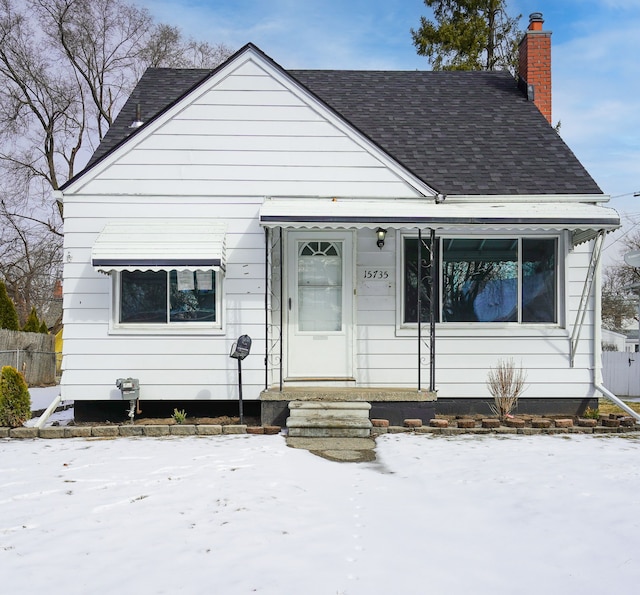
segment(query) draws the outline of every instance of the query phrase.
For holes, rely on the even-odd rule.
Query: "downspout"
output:
[[[35,427],[39,429],[43,428],[46,422],[51,415],[57,408],[61,401],[61,395],[57,395],[52,402],[45,411],[40,417],[35,425]]]
[[[270,343],[269,338],[269,314],[268,310],[269,306],[269,289],[270,285],[269,280],[269,231],[268,227],[265,227],[265,292],[264,297],[265,319],[265,354],[264,358],[265,372],[265,391],[268,390],[269,370],[268,365],[269,347]]]
[[[599,289],[595,292],[594,301],[594,308],[593,359],[594,388],[602,394],[603,396],[640,422],[640,414],[635,411],[610,391],[603,385],[602,372],[601,333],[601,266],[599,262],[595,274],[596,285]]]

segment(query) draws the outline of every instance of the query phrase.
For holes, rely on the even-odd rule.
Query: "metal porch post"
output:
[[[436,282],[438,274],[436,258],[435,257],[435,247],[436,243],[435,236],[435,229],[430,229],[430,272],[431,276],[430,291],[430,382],[429,391],[435,392],[435,326],[436,318],[435,314],[436,294]]]
[[[420,228],[418,228],[418,248],[417,257],[418,261],[417,266],[417,313],[418,335],[418,392],[421,391],[421,323],[422,322],[421,315],[421,296],[422,274],[422,233]]]

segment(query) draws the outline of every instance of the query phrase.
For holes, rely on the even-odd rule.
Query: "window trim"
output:
[[[526,334],[535,329],[546,332],[552,329],[557,329],[565,335],[565,310],[567,286],[566,281],[566,233],[560,232],[526,233],[520,232],[495,234],[490,232],[464,233],[442,233],[435,236],[438,247],[438,273],[437,296],[438,310],[436,318],[436,325],[440,331],[448,330],[455,331],[461,329],[492,333],[496,331],[500,332],[508,328],[510,331],[521,330]],[[480,236],[492,239],[516,239],[518,243],[518,322],[442,322],[443,295],[444,289],[442,280],[443,270],[443,239],[462,239]],[[556,244],[555,282],[556,296],[556,322],[522,322],[521,294],[522,290],[522,243],[523,239],[554,239]],[[414,230],[406,230],[398,234],[396,261],[396,298],[398,306],[396,310],[396,335],[414,335],[417,331],[417,322],[405,322],[405,295],[404,278],[405,256],[405,238],[417,239],[418,233]],[[424,328],[429,321],[422,322]]]
[[[177,335],[181,334],[192,335],[214,334],[219,335],[224,334],[224,323],[225,315],[223,295],[224,291],[224,276],[221,270],[209,269],[215,276],[217,321],[213,322],[181,322],[147,323],[136,322],[132,323],[120,322],[121,306],[121,279],[122,271],[112,271],[111,276],[111,302],[109,322],[109,334],[118,334],[158,335],[162,334]],[[168,276],[171,271],[180,270],[175,268],[168,268],[164,271]],[[169,298],[169,278],[167,284],[167,301]]]

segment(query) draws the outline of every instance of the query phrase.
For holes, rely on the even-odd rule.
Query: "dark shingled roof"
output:
[[[411,71],[321,71],[295,70],[288,73],[425,183],[443,194],[602,194],[601,190],[567,146],[534,105],[523,96],[512,77],[503,72]],[[143,76],[90,161],[89,168],[134,132],[130,125],[135,118],[137,103],[142,107],[142,119],[146,122],[163,111],[211,74],[211,70],[171,69],[149,69]]]
[[[149,68],[145,72],[124,105],[89,161],[87,168],[92,166],[108,154],[118,145],[138,130],[138,128],[131,128],[131,124],[136,118],[137,106],[140,106],[142,121],[146,123],[169,107],[210,75],[212,71],[208,69]]]

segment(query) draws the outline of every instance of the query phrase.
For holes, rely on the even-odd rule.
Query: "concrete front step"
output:
[[[319,386],[301,387],[286,386],[281,392],[274,386],[260,394],[261,408],[261,424],[266,425],[276,425],[285,426],[290,413],[290,403],[299,401],[310,402],[344,402],[348,403],[359,402],[371,404],[370,417],[386,419],[395,425],[400,424],[407,418],[421,418],[425,425],[435,414],[435,403],[437,399],[437,393],[412,389],[385,387],[362,388],[358,387],[323,387]]]
[[[370,436],[372,424],[369,418],[370,404],[365,402],[299,401],[291,401],[289,405],[290,415],[286,422],[290,437],[316,437],[365,438]]]

